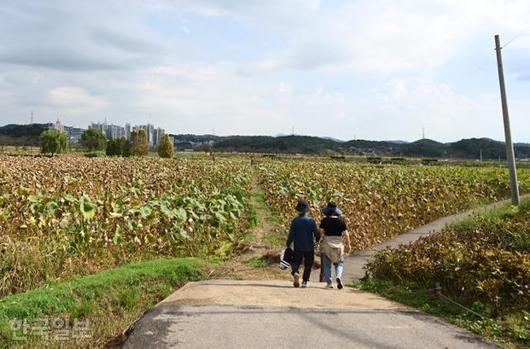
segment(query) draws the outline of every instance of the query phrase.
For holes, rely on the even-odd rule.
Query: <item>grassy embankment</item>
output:
[[[197,280],[203,277],[203,263],[199,260],[191,258],[179,258],[175,259],[160,259],[113,268],[91,275],[80,277],[64,282],[52,282],[38,288],[26,292],[8,296],[0,299],[0,348],[7,347],[100,347],[114,338],[118,339],[124,330],[147,309],[166,297],[174,290],[191,280]],[[36,333],[36,327],[48,319],[48,340]],[[56,336],[60,335],[61,319],[70,321],[70,328],[65,331],[66,340],[57,340]],[[75,321],[88,321],[88,327],[85,333],[73,331]],[[22,329],[25,320],[30,327],[25,335]],[[89,335],[87,339],[72,339],[83,334]],[[26,340],[16,341],[14,337],[27,337]],[[13,334],[13,328],[20,328]]]
[[[431,314],[442,317],[454,324],[471,330],[508,348],[529,348],[530,341],[530,200],[526,200],[520,207],[506,206],[451,226],[440,233],[394,250],[385,250],[378,254],[372,263],[368,266],[374,277],[357,285],[362,289],[372,291],[391,299],[413,306]],[[440,286],[443,294],[472,310],[471,312],[442,299],[432,290],[437,282]]]

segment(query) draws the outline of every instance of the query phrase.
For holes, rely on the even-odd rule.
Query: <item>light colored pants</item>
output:
[[[331,283],[332,273],[332,264],[330,259],[324,254],[321,255],[322,263],[324,274],[324,279],[326,283]],[[334,263],[336,277],[342,279],[343,270],[344,258],[342,257],[339,261],[338,263]]]

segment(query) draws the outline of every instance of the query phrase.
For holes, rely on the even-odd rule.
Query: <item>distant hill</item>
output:
[[[410,143],[400,145],[400,152],[403,156],[416,157],[448,157],[447,145],[433,140],[427,139],[423,139]]]
[[[230,136],[221,137],[213,143],[213,149],[221,151],[259,152],[316,154],[335,153],[366,155],[372,156],[417,157],[479,159],[481,151],[483,160],[506,159],[504,143],[486,138],[477,138],[465,139],[452,143],[443,143],[428,139],[422,139],[411,143],[390,141],[353,140],[345,142],[324,138],[304,136],[282,136],[278,137],[260,136]],[[530,144],[515,144],[516,158],[530,158]]]
[[[428,139],[423,139],[413,142],[356,140],[344,141],[328,138],[296,135],[270,136],[228,136],[177,134],[172,136],[177,149],[181,150],[188,149],[245,152],[268,153],[332,154],[347,154],[371,156],[414,157],[456,158],[467,159],[479,159],[481,151],[483,160],[489,160],[505,159],[505,148],[504,143],[487,138],[470,138],[451,143],[442,143]],[[8,125],[0,127],[0,145],[38,146],[40,142],[39,135],[51,124],[33,124],[29,125]],[[515,148],[516,157],[522,159],[530,158],[530,143],[516,143]]]
[[[261,136],[229,136],[215,143],[213,148],[217,150],[230,151],[255,152],[269,152],[292,153],[300,153],[307,154],[324,153],[327,151],[335,151],[339,149],[343,143],[328,139],[308,136],[283,136],[279,137]]]
[[[42,132],[50,127],[50,124],[37,124],[25,125],[10,124],[0,127],[0,145],[28,146],[40,146],[40,135]]]
[[[499,155],[501,155],[501,159],[505,154],[506,150],[504,143],[496,141],[486,138],[474,138],[470,139],[464,139],[454,143],[450,144],[449,148],[451,153],[455,157],[468,157],[473,154],[475,158],[480,158],[480,153],[482,150],[482,157],[486,159],[498,159]]]
[[[504,143],[486,138],[471,138],[452,143],[443,143],[428,139],[423,139],[408,143],[403,141],[378,141],[362,140],[340,141],[335,139],[296,135],[284,136],[227,136],[223,137],[207,135],[203,136],[193,136],[189,135],[190,139],[195,144],[187,143],[188,148],[198,148],[202,142],[209,141],[214,150],[243,152],[319,154],[334,153],[352,154],[374,156],[424,157],[447,158],[479,159],[481,150],[483,159],[497,160],[498,158],[505,159],[505,150]],[[519,143],[515,145],[516,154],[517,158],[530,158],[530,144]],[[182,135],[174,135],[175,139],[181,140],[186,137]]]

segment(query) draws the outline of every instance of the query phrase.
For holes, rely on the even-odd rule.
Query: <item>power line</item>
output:
[[[530,26],[528,26],[516,35],[511,39],[506,42],[502,47],[503,48],[507,47],[510,44],[516,40],[526,35],[529,30],[530,30]]]

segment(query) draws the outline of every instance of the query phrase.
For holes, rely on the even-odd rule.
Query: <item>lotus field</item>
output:
[[[313,206],[312,214],[319,217],[319,207],[329,200],[335,200],[344,211],[357,250],[439,217],[484,202],[508,197],[509,188],[507,172],[501,169],[485,168],[394,166],[382,167],[312,160],[284,161],[262,160],[251,164],[250,159],[242,156],[215,160],[202,158],[193,159],[125,158],[87,158],[79,156],[68,156],[48,158],[0,157],[0,296],[31,289],[54,279],[66,279],[76,275],[88,274],[120,264],[164,256],[227,257],[244,241],[256,218],[250,199],[252,191],[264,191],[266,201],[272,212],[281,218],[286,231],[296,199],[308,198]],[[523,191],[528,191],[530,184],[528,171],[520,173]]]
[[[14,158],[2,157],[0,163],[0,294],[3,295],[32,288],[52,278],[91,273],[107,267],[135,260],[154,258],[159,255],[176,256],[217,256],[229,253],[248,230],[248,212],[246,206],[250,182],[248,161],[178,161],[150,158],[105,158],[89,159],[80,157],[30,158]]]
[[[313,206],[311,214],[317,217],[322,216],[319,209],[329,200],[335,201],[341,207],[353,239],[354,249],[361,250],[372,244],[383,242],[391,237],[439,218],[471,207],[483,203],[509,197],[510,193],[507,170],[498,168],[395,166],[363,166],[344,163],[316,162],[292,162],[283,163],[273,162],[261,164],[259,168],[262,185],[265,189],[265,198],[268,205],[287,224],[293,213],[293,203],[298,198],[307,198]],[[524,193],[530,191],[530,170],[520,171],[521,188]]]

